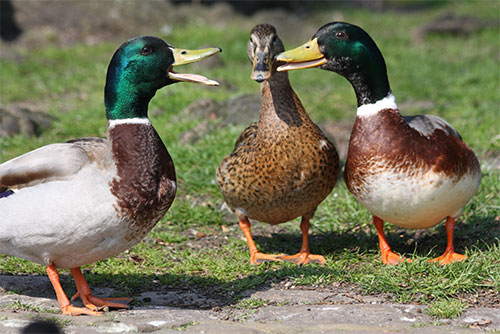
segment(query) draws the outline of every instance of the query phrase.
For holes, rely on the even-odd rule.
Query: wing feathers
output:
[[[0,187],[19,188],[56,179],[68,177],[76,173],[85,165],[89,163],[89,158],[84,149],[76,145],[68,143],[61,143],[57,144],[51,144],[32,151],[4,163],[0,165]]]
[[[408,125],[422,134],[422,135],[427,136],[431,135],[435,130],[439,129],[445,132],[447,135],[462,139],[460,135],[456,129],[451,125],[440,117],[432,115],[418,115],[414,116],[403,116],[403,118]]]

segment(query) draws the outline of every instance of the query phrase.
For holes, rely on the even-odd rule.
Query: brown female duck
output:
[[[234,210],[247,240],[251,256],[250,263],[257,264],[265,261],[288,260],[301,264],[312,262],[325,263],[324,256],[310,254],[308,243],[309,220],[313,217],[317,207],[331,191],[336,183],[339,167],[338,154],[333,144],[326,138],[318,127],[312,122],[290,84],[287,73],[280,73],[276,71],[279,64],[274,57],[285,49],[274,27],[268,24],[260,24],[253,28],[247,47],[247,53],[252,65],[251,78],[261,83],[262,103],[259,121],[246,128],[237,139],[234,151],[221,162],[217,171],[217,184],[229,207]],[[290,256],[271,255],[258,252],[251,235],[251,225],[248,218],[275,225],[289,221],[302,216],[301,227],[303,242],[300,252]]]

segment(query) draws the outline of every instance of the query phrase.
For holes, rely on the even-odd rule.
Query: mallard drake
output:
[[[372,213],[379,240],[383,264],[397,264],[404,259],[392,251],[386,240],[383,230],[383,220],[406,228],[421,229],[432,227],[446,218],[447,246],[442,256],[432,260],[445,264],[467,258],[453,250],[453,236],[455,219],[465,205],[477,191],[481,179],[480,165],[473,151],[466,145],[457,131],[448,123],[439,117],[430,115],[402,116],[390,88],[384,58],[372,38],[361,28],[345,22],[332,22],[321,27],[309,42],[295,49],[278,55],[277,60],[288,62],[277,70],[284,71],[313,67],[336,72],[346,78],[353,86],[357,100],[357,114],[351,135],[344,175],[348,190]]]
[[[222,50],[215,48],[196,50],[176,49],[158,37],[144,36],[126,41],[114,54],[108,69],[105,90],[105,106],[108,123],[107,139],[97,138],[85,138],[44,146],[0,165],[0,230],[0,253],[20,257],[45,266],[63,313],[73,315],[87,314],[100,315],[99,309],[106,306],[126,309],[129,298],[100,299],[93,297],[79,267],[117,254],[139,242],[168,210],[174,199],[176,191],[176,177],[173,162],[161,139],[147,117],[148,105],[157,90],[167,85],[182,81],[194,82],[207,85],[219,84],[200,75],[175,73],[171,68],[175,66],[201,60]],[[78,291],[74,298],[80,296],[86,308],[73,307],[61,287],[57,268],[70,268]]]
[[[217,184],[228,206],[234,210],[239,220],[239,224],[247,240],[251,256],[250,263],[256,264],[266,261],[288,260],[301,264],[312,262],[325,263],[325,257],[309,253],[308,234],[310,223],[317,207],[331,191],[336,183],[339,167],[338,155],[334,145],[326,138],[318,127],[312,122],[290,84],[287,73],[276,73],[279,63],[275,61],[275,55],[285,50],[273,26],[268,24],[259,24],[252,29],[250,39],[247,45],[247,53],[252,65],[251,79],[260,82],[262,102],[259,120],[245,129],[238,138],[233,152],[222,160],[217,170]],[[265,254],[258,251],[251,234],[251,226],[249,218],[275,225],[289,221],[301,215],[302,247],[299,253],[290,256]]]

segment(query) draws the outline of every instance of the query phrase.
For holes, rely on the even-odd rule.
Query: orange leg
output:
[[[56,293],[57,298],[61,308],[63,314],[70,315],[74,315],[74,316],[83,314],[99,316],[103,314],[101,312],[97,312],[84,308],[75,307],[71,305],[60,283],[59,277],[58,273],[56,269],[53,265],[47,266],[47,273],[50,280]]]
[[[128,308],[128,305],[126,304],[133,299],[128,297],[110,298],[98,298],[93,296],[87,283],[81,272],[79,267],[76,268],[72,268],[71,272],[74,278],[77,289],[78,292],[72,297],[72,300],[76,299],[79,296],[82,300],[83,304],[89,309],[95,311],[100,310],[105,307],[120,308]],[[125,303],[117,303],[112,301],[121,300],[127,302]]]
[[[260,253],[257,248],[251,234],[251,225],[247,218],[239,220],[239,225],[245,236],[247,241],[250,253],[250,264],[260,264],[265,261],[281,261],[281,260],[279,255],[275,255]]]
[[[447,246],[444,253],[440,257],[430,260],[430,262],[438,262],[442,265],[448,264],[452,262],[456,262],[464,260],[468,257],[467,256],[459,254],[454,251],[453,242],[453,236],[455,224],[455,218],[448,216],[445,225],[447,233]]]
[[[381,251],[382,259],[383,263],[386,264],[396,265],[402,262],[412,262],[410,259],[406,259],[395,253],[391,249],[386,239],[384,234],[383,227],[384,222],[379,218],[373,215],[373,220],[378,234],[380,251]]]
[[[302,234],[303,243],[300,252],[294,255],[288,256],[282,256],[282,259],[286,261],[291,261],[301,265],[309,263],[317,263],[323,266],[326,262],[325,258],[321,255],[311,254],[309,249],[308,242],[308,234],[310,223],[308,218],[302,217],[301,225],[300,226]]]

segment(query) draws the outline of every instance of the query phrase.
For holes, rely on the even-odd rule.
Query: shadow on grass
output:
[[[385,234],[389,244],[394,252],[405,254],[415,254],[419,256],[440,256],[447,246],[447,236],[444,221],[438,225],[429,229],[415,230],[401,228],[385,222]],[[369,231],[357,230],[345,230],[339,233],[334,232],[314,234],[309,236],[309,245],[312,252],[335,257],[345,252],[346,249],[357,250],[361,252],[378,251],[379,247],[377,234],[375,229],[372,225]],[[467,249],[476,248],[483,251],[500,239],[500,231],[498,218],[494,216],[483,216],[477,215],[468,218],[467,223],[462,223],[459,217],[456,224],[454,235],[454,246],[456,251],[463,253]],[[260,252],[273,253],[281,252],[289,254],[293,254],[299,251],[302,241],[300,233],[287,233],[276,233],[269,237],[253,235]]]
[[[200,275],[195,273],[187,274],[172,274],[167,271],[156,274],[108,274],[94,273],[88,269],[83,271],[94,294],[99,297],[118,296],[130,296],[134,298],[132,305],[137,307],[166,306],[194,309],[207,309],[237,304],[241,300],[249,296],[249,290],[266,290],[272,288],[274,284],[289,280],[295,283],[308,285],[317,283],[320,277],[329,277],[332,282],[350,282],[347,278],[350,274],[349,269],[353,263],[368,263],[373,260],[345,260],[340,257],[360,257],[364,254],[378,252],[378,241],[374,228],[364,231],[346,230],[340,233],[322,233],[312,235],[310,239],[311,251],[334,258],[325,267],[310,265],[299,267],[294,264],[288,263],[278,266],[265,263],[257,267],[249,274],[233,279],[219,279],[213,276]],[[418,232],[402,229],[393,229],[387,233],[388,241],[395,251],[399,253],[414,254],[418,256],[439,256],[446,246],[446,232],[443,223],[436,227]],[[462,252],[466,249],[486,250],[500,239],[500,230],[495,216],[471,216],[466,224],[458,223],[455,232],[455,243],[457,252]],[[0,287],[10,292],[35,297],[56,298],[47,276],[43,275],[9,276],[4,274],[0,279]],[[299,250],[302,242],[300,233],[275,233],[270,237],[255,235],[255,240],[260,251],[270,253],[283,253],[294,254]],[[61,280],[67,295],[71,296],[75,291],[74,281],[67,271],[62,271]]]
[[[204,277],[188,275],[180,275],[167,273],[158,275],[142,274],[104,274],[86,273],[85,275],[94,296],[99,297],[116,297],[129,296],[133,298],[131,306],[144,308],[162,306],[193,309],[209,309],[237,304],[241,300],[249,296],[249,291],[268,290],[276,280],[289,276],[297,276],[297,268],[291,266],[275,270],[263,271],[241,278],[229,281],[220,280],[213,277]],[[20,299],[15,295],[21,295],[40,298],[48,298],[56,301],[56,296],[47,276],[43,275],[0,275],[0,287],[6,290],[12,297],[12,302]],[[316,266],[300,267],[301,275],[332,275],[332,269]],[[61,273],[61,281],[64,291],[68,297],[72,296],[76,291],[73,279],[68,273]],[[77,306],[82,306],[79,299],[73,303]]]

